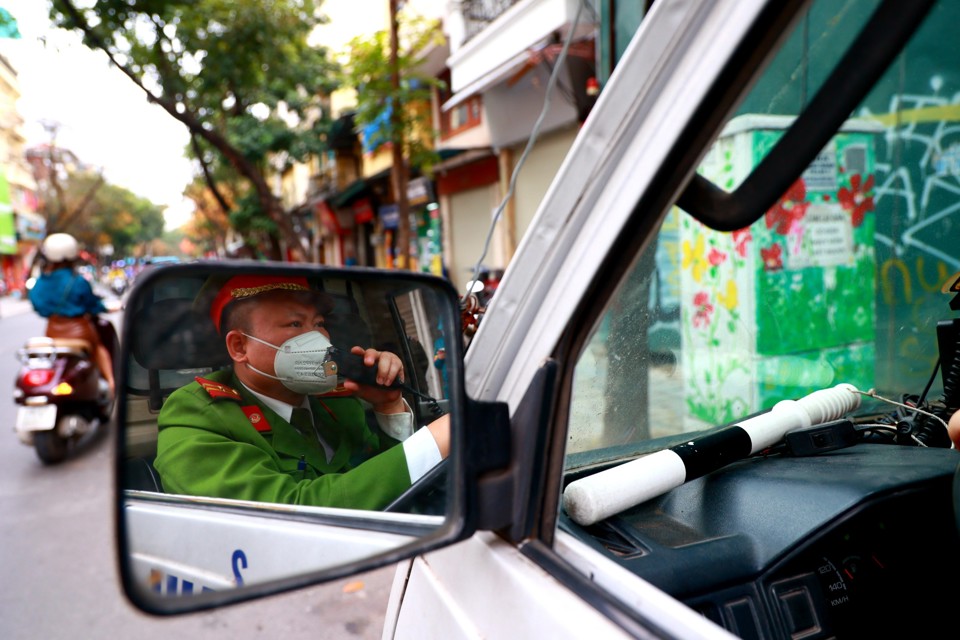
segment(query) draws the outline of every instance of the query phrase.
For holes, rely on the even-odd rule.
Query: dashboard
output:
[[[936,637],[944,633],[956,638],[957,579],[960,575],[960,545],[953,482],[960,466],[960,452],[950,449],[864,443],[812,457],[760,456],[743,460],[677,488],[664,495],[586,528],[564,518],[560,526],[637,574],[742,638],[799,639],[881,637]]]

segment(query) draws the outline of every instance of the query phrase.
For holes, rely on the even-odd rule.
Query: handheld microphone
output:
[[[369,367],[364,364],[362,356],[354,354],[347,350],[334,347],[329,350],[331,358],[337,365],[337,374],[342,378],[347,378],[361,384],[390,389],[408,389],[399,378],[395,378],[390,385],[379,385],[376,380],[376,367]]]

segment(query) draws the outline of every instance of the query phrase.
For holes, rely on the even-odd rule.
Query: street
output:
[[[389,592],[396,568],[391,566],[353,578],[210,612],[167,618],[148,616],[131,607],[122,592],[115,555],[113,508],[112,443],[110,435],[102,431],[87,439],[61,466],[43,466],[33,449],[22,445],[12,431],[16,408],[11,395],[18,366],[15,353],[29,335],[43,335],[44,323],[26,301],[0,297],[0,377],[0,411],[6,425],[0,436],[0,561],[5,578],[0,585],[0,636],[6,640],[109,638],[140,640],[202,637],[206,638],[363,639],[380,638]],[[120,331],[121,314],[109,315]]]

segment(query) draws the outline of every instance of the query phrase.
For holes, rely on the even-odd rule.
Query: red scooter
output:
[[[97,368],[90,344],[86,340],[40,337],[33,337],[16,353],[21,365],[15,382],[14,399],[19,406],[14,430],[22,443],[35,448],[38,456],[45,464],[57,464],[65,459],[72,445],[110,419],[113,403],[108,384]],[[109,321],[98,317],[95,322],[101,341],[108,349],[114,362],[118,348],[117,332]]]

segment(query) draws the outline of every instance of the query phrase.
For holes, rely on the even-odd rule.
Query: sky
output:
[[[103,169],[106,180],[156,204],[168,207],[165,215],[168,230],[188,221],[193,208],[191,202],[182,197],[183,188],[191,181],[192,167],[183,154],[189,139],[185,126],[145,99],[145,94],[118,70],[109,66],[105,54],[92,52],[81,44],[79,37],[50,27],[46,0],[0,0],[0,4],[17,20],[21,39],[0,39],[0,51],[17,71],[21,94],[17,109],[25,120],[24,131],[28,146],[50,142],[50,137],[41,123],[46,121],[59,123],[56,145],[73,151],[82,162]],[[41,35],[49,39],[46,48],[38,40]]]

